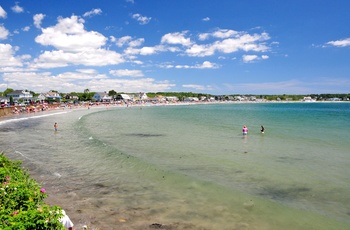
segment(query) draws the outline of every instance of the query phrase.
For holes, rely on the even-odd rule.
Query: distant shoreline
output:
[[[350,103],[350,101],[315,101],[311,102],[303,101],[225,101],[203,102],[179,102],[171,103],[173,102],[167,103],[155,103],[119,104],[109,104],[89,105],[91,106],[86,105],[70,106],[62,107],[58,106],[54,107],[50,107],[46,110],[43,111],[40,109],[34,112],[24,112],[17,114],[14,113],[15,108],[18,108],[22,106],[15,106],[0,108],[0,120],[12,118],[18,116],[29,115],[31,116],[44,113],[51,113],[61,111],[67,111],[81,109],[99,108],[118,107],[125,107],[162,106],[185,105],[195,105],[218,104],[250,104],[273,103],[303,103],[307,104],[318,103]],[[27,105],[26,107],[25,111],[27,111]],[[41,107],[40,105],[37,107]]]

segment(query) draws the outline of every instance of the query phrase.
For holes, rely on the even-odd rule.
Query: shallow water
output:
[[[88,225],[93,228],[120,229],[146,229],[153,224],[161,224],[169,229],[350,229],[350,217],[350,144],[347,140],[350,135],[350,103],[259,103],[255,104],[227,104],[136,107],[113,107],[58,111],[52,114],[22,115],[10,121],[0,121],[0,145],[10,158],[22,160],[33,176],[43,183],[49,194],[49,202],[63,207],[77,226]],[[241,131],[244,124],[248,126],[249,134],[243,138]],[[60,131],[54,132],[53,123],[58,122]],[[265,134],[259,133],[261,123],[265,126]]]

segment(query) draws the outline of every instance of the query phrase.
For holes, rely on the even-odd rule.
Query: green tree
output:
[[[8,96],[6,95],[14,91],[12,88],[7,88],[4,92],[3,94],[6,96]]]
[[[33,96],[34,97],[38,96],[40,94],[33,92],[35,91],[30,91],[30,92]]]
[[[113,96],[117,95],[117,92],[114,90],[110,90],[108,93],[109,96]]]

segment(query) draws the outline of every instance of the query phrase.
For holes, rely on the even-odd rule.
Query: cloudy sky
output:
[[[350,1],[346,0],[219,0],[110,0],[96,1],[92,0],[22,1],[0,0],[0,91],[10,88],[15,89],[27,89],[38,93],[53,90],[61,92],[83,92],[85,88],[95,92],[114,90],[118,92],[200,92],[214,94],[300,94],[323,93],[350,93]]]

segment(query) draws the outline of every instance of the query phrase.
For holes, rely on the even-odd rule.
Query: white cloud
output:
[[[143,55],[143,56],[156,54],[160,52],[165,52],[167,51],[174,52],[178,51],[178,49],[173,47],[168,47],[161,45],[156,45],[158,46],[150,47],[147,46],[140,48],[129,47],[124,50],[124,52],[125,54],[130,56],[131,55]]]
[[[251,62],[259,58],[257,55],[243,55],[242,58],[245,63]]]
[[[207,68],[214,69],[218,68],[218,65],[214,63],[208,61],[204,61],[200,66],[199,64],[199,68],[204,69],[202,68]]]
[[[16,4],[16,5],[11,8],[13,12],[17,13],[21,13],[25,10],[23,8]]]
[[[267,55],[261,55],[261,57],[260,57],[257,55],[244,55],[242,56],[243,62],[247,63],[252,62],[259,60],[265,60],[269,58],[269,56]]]
[[[125,37],[117,38],[116,40],[116,44],[118,47],[122,47],[123,45],[127,43],[131,40],[132,40],[132,37],[130,36],[123,36]]]
[[[210,37],[219,38],[223,39],[233,37],[237,37],[241,34],[244,34],[244,32],[238,32],[234,30],[224,29],[217,29],[217,30],[211,33],[203,33],[199,34],[199,39],[201,40],[205,40],[209,38]]]
[[[46,51],[37,58],[34,62],[33,66],[37,68],[48,68],[65,67],[71,65],[99,66],[116,65],[124,62],[124,61],[121,55],[113,51],[106,50],[102,49],[97,49],[93,50],[89,50],[82,52],[72,53],[74,52],[65,52],[61,50],[55,51]]]
[[[109,38],[111,42],[115,43],[117,41],[116,37],[112,36],[109,37]]]
[[[213,55],[215,52],[215,47],[212,45],[199,45],[195,44],[193,45],[185,51],[187,55],[192,56],[196,56],[200,57],[209,56]]]
[[[141,72],[143,71],[137,70],[121,69],[119,70],[110,70],[109,73],[114,76],[123,77],[123,76],[132,77],[142,77],[145,75]]]
[[[26,32],[30,30],[30,26],[27,26],[23,28],[23,29],[21,30]]]
[[[58,18],[58,24],[52,27],[44,28],[42,30],[42,34],[36,37],[35,40],[38,43],[45,46],[53,46],[57,49],[70,52],[81,52],[93,49],[96,49],[106,44],[107,38],[101,34],[97,32],[93,31],[87,32],[89,31],[84,30],[84,20],[80,19],[76,16],[72,16],[71,18]]]
[[[224,29],[220,29],[212,33],[212,36],[218,38],[224,38],[235,37],[240,34],[239,33],[239,32],[232,30]]]
[[[144,25],[149,23],[151,19],[151,17],[142,16],[141,14],[134,14],[133,13],[132,18],[137,20],[139,23],[139,24]]]
[[[137,47],[142,45],[144,42],[144,38],[138,38],[140,39],[136,39],[134,40],[129,42],[129,46],[133,47]]]
[[[36,28],[41,28],[41,24],[43,19],[44,19],[46,15],[42,14],[37,14],[33,16],[34,24]]]
[[[4,40],[7,39],[8,35],[9,35],[9,31],[2,25],[0,25],[0,40]]]
[[[200,41],[201,40],[202,41],[208,39],[210,35],[209,33],[202,33],[198,35]]]
[[[161,39],[161,43],[173,44],[177,44],[185,46],[188,46],[192,44],[190,38],[185,38],[187,31],[182,31],[184,32],[178,32],[165,34]]]
[[[84,13],[83,17],[91,17],[95,15],[100,15],[102,12],[102,10],[98,8],[99,9],[92,9],[91,11]]]
[[[7,16],[7,14],[5,10],[0,6],[0,18],[6,18]]]
[[[96,71],[79,71],[75,72],[66,72],[59,74],[56,76],[55,77],[67,82],[70,82],[78,80],[84,80],[103,79],[108,79],[108,77],[106,75],[102,74],[100,74]]]
[[[95,75],[86,74],[71,72],[67,72],[59,74],[55,76],[48,72],[15,72],[11,73],[5,73],[4,78],[8,83],[10,88],[15,88],[19,89],[24,88],[30,89],[36,92],[45,92],[48,90],[48,86],[53,87],[57,90],[61,92],[81,92],[90,85],[85,85],[94,79],[106,79],[106,76],[97,74]]]
[[[332,41],[326,43],[326,44],[338,47],[343,47],[350,46],[350,38],[347,38],[347,39]]]
[[[213,87],[209,85],[205,86],[204,85],[192,84],[186,84],[181,86],[185,88],[190,88],[201,91],[208,91],[213,90]]]
[[[126,0],[126,2],[133,4],[134,4],[134,0]]]
[[[247,52],[247,51],[264,52],[270,49],[264,42],[270,38],[267,33],[255,34],[252,35],[240,32],[236,32],[232,30],[220,30],[211,34],[211,36],[219,38],[227,38],[222,40],[216,41],[210,44],[205,44],[201,45],[195,44],[188,48],[185,52],[190,56],[196,56],[200,57],[209,56],[215,54],[215,52],[229,53],[233,53],[241,50]],[[210,35],[206,34],[199,38],[205,39]],[[231,38],[232,35],[235,38]]]
[[[151,55],[157,53],[157,52],[162,50],[163,49],[159,46],[157,47],[143,47],[140,49],[138,50],[140,51],[139,54],[142,55]]]
[[[91,74],[95,74],[98,72],[94,69],[77,69],[76,71],[80,73]]]
[[[164,65],[161,67],[165,68],[169,68],[186,69],[216,69],[220,67],[216,64],[208,61],[205,61],[201,64],[197,64],[192,66],[188,65],[175,65],[177,66],[169,65]]]
[[[122,55],[114,51],[108,50],[102,48],[108,39],[98,32],[92,31],[86,31],[84,28],[84,20],[80,19],[76,16],[71,16],[71,18],[58,18],[58,23],[54,26],[42,29],[42,34],[36,37],[35,41],[40,44],[46,46],[54,46],[57,50],[43,52],[39,57],[35,59],[33,65],[37,68],[46,68],[65,67],[71,65],[99,66],[114,65],[124,62]]]
[[[201,20],[205,21],[210,21],[210,18],[208,17],[206,17]]]
[[[175,84],[171,84],[168,80],[162,81],[157,81],[152,78],[124,79],[115,79],[111,78],[107,75],[98,73],[98,72],[92,69],[82,70],[84,69],[80,69],[75,72],[64,72],[57,75],[53,75],[49,72],[22,72],[18,71],[14,72],[8,72],[3,74],[4,80],[8,83],[8,87],[12,88],[21,89],[21,88],[33,90],[35,92],[45,92],[48,90],[48,86],[52,87],[60,92],[82,92],[86,89],[97,92],[103,91],[114,90],[126,92],[156,92],[169,90],[170,88],[175,86]]]
[[[127,44],[128,46],[132,47],[136,47],[141,46],[144,42],[144,38],[140,38],[138,39],[132,40],[132,37],[130,36],[126,36],[119,38],[115,38],[115,42],[118,47],[121,47]]]
[[[13,47],[9,44],[1,44],[0,42],[0,66],[1,68],[6,67],[20,67],[23,65],[21,59],[21,57],[16,57],[14,56],[15,52],[18,49],[15,47]]]

